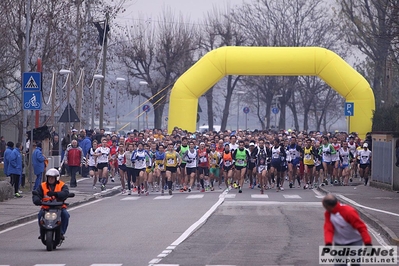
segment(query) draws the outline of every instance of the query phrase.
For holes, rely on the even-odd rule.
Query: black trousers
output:
[[[10,181],[12,186],[13,184],[14,188],[14,193],[18,193],[19,187],[19,183],[20,175],[14,174],[10,174]]]

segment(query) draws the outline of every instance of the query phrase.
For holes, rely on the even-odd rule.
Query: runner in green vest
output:
[[[236,171],[235,175],[239,178],[239,186],[238,184],[239,193],[242,193],[242,186],[243,188],[245,178],[248,159],[250,158],[250,154],[249,154],[248,150],[245,149],[244,145],[245,145],[244,141],[240,140],[238,149],[237,149],[233,152],[233,156],[235,171]],[[232,185],[237,189],[236,184]]]

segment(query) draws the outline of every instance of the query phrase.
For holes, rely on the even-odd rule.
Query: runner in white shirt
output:
[[[143,194],[148,195],[148,187],[147,178],[146,167],[151,168],[152,162],[150,154],[145,150],[144,149],[143,143],[139,143],[138,145],[138,149],[137,150],[133,152],[131,160],[134,164],[135,165],[138,187],[138,193],[139,195]]]
[[[360,165],[359,174],[361,178],[364,178],[364,183],[366,187],[368,183],[368,178],[370,167],[372,157],[372,153],[368,148],[368,144],[366,143],[363,144],[363,149],[359,150],[358,153],[359,158],[360,162],[359,167]]]
[[[101,146],[96,149],[95,151],[95,155],[97,158],[97,167],[101,184],[101,189],[102,191],[106,189],[106,185],[108,181],[108,170],[110,158],[110,149],[107,145],[107,141],[105,137],[102,140]]]
[[[98,145],[97,141],[95,140],[93,140],[92,147],[87,154],[86,161],[86,167],[89,167],[89,174],[93,179],[93,187],[94,191],[96,188],[97,190],[96,185],[98,177],[97,160],[96,156],[95,155],[95,150],[97,149]]]
[[[196,173],[198,165],[198,153],[196,149],[195,150],[195,145],[193,141],[189,141],[189,148],[183,155],[183,160],[186,161],[186,168],[187,174],[185,182],[186,185],[189,181],[188,191],[188,192],[192,192],[192,187],[194,183],[196,175]],[[188,179],[189,176],[189,180]]]

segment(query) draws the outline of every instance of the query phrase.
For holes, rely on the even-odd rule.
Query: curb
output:
[[[342,203],[352,206],[358,212],[360,216],[363,220],[374,228],[381,232],[381,236],[382,235],[389,240],[389,244],[399,246],[399,239],[394,232],[385,225],[382,221],[370,214],[365,211],[361,208],[356,206],[351,205],[350,203],[343,199],[338,195],[337,196]],[[330,193],[327,189],[320,187],[319,186],[317,190],[326,195]]]
[[[97,193],[97,195],[90,195],[86,198],[82,200],[70,203],[69,208],[81,205],[95,200],[104,197],[110,197],[114,195],[119,193],[118,187],[114,187],[108,191],[101,193]],[[13,221],[8,222],[1,224],[0,225],[0,231],[2,231],[14,226],[31,221],[38,218],[37,217],[38,214],[37,211],[33,213],[29,215],[28,215],[18,218]]]

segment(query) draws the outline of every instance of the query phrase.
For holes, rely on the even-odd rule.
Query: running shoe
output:
[[[93,190],[96,190],[97,189],[96,186],[93,186]]]
[[[281,189],[279,190],[284,191],[284,188],[282,187],[279,188]]]
[[[205,192],[205,189],[203,188],[201,188],[200,192]]]
[[[190,186],[188,189],[188,192],[191,192],[192,190]]]
[[[169,189],[169,195],[172,195],[172,191],[173,190]]]
[[[334,180],[334,184],[337,185],[338,184],[338,180]]]
[[[240,186],[239,189],[239,193],[242,193],[242,190]]]
[[[111,181],[114,182],[115,182],[115,181],[114,177],[111,177]]]
[[[21,198],[24,196],[20,195],[20,192],[19,194],[18,192],[13,195],[17,198]]]
[[[128,195],[131,195],[131,190],[128,190]]]
[[[161,192],[162,196],[164,193],[164,189],[162,189]]]
[[[212,188],[209,190],[214,191],[214,187],[210,187]]]
[[[309,185],[307,183],[304,187],[304,189],[308,189],[309,187]]]
[[[262,188],[260,191],[261,194],[264,194],[264,190]]]
[[[137,187],[134,187],[133,190],[133,192],[137,192]]]
[[[293,183],[291,181],[289,184],[290,189],[291,188],[293,187]]]
[[[107,190],[106,189],[106,188],[104,184],[102,184],[101,187],[101,191]]]

